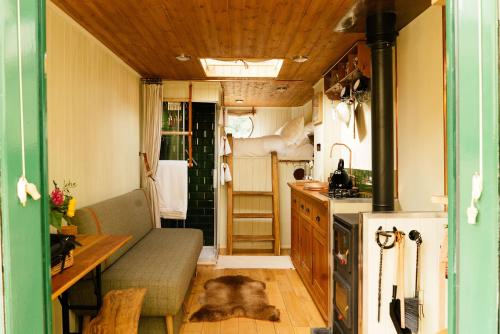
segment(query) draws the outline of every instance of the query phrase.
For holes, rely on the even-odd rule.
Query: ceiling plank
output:
[[[322,73],[335,62],[358,40],[363,38],[364,34],[356,33],[339,33],[334,31],[338,23],[345,19],[348,12],[362,0],[141,0],[51,0],[144,77],[158,77],[169,80],[192,80],[207,79],[198,58],[285,59],[277,79],[292,80],[285,84],[288,88],[285,92],[278,93],[277,88],[284,85],[283,81],[255,80],[230,81],[224,82],[228,103],[234,103],[235,98],[243,98],[246,105],[292,106],[301,105],[312,97],[312,85],[321,78]],[[397,9],[404,11],[406,19],[420,11],[429,0],[395,0]],[[304,63],[296,63],[291,60],[296,55],[307,55],[310,60]],[[193,56],[189,62],[178,62],[175,57],[182,53]],[[388,0],[369,0],[375,2],[388,2]],[[410,9],[406,4],[410,4],[417,9]]]

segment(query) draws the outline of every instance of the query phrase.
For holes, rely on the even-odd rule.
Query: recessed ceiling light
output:
[[[189,55],[187,55],[183,53],[177,56],[176,57],[177,60],[183,62],[185,62],[191,60],[192,57]]]
[[[242,104],[243,102],[243,100],[241,99],[236,99],[235,102],[239,104]]]
[[[309,60],[310,59],[306,56],[298,55],[292,58],[293,61],[297,63],[303,63]]]

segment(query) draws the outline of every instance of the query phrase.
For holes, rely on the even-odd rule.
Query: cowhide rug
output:
[[[268,304],[268,299],[265,290],[266,286],[264,282],[258,281],[246,276],[239,275],[235,276],[224,276],[209,280],[205,282],[204,287],[205,291],[200,298],[200,303],[204,305],[190,317],[190,321],[219,321],[235,317],[243,317],[261,320],[279,321],[280,317],[280,311],[274,306]]]

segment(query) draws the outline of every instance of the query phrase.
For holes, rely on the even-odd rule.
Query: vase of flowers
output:
[[[53,180],[54,188],[50,194],[50,224],[63,234],[77,235],[77,226],[73,224],[73,218],[75,214],[76,204],[76,200],[71,193],[71,189],[76,187],[76,184],[70,181],[65,181],[62,188],[59,187],[57,183]],[[67,223],[63,226],[63,219]]]

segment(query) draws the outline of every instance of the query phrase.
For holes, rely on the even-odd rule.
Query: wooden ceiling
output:
[[[365,36],[359,33],[338,33],[333,30],[354,4],[354,0],[138,0],[51,0],[72,17],[144,77],[158,77],[175,80],[195,80],[206,79],[198,57],[258,59],[280,58],[286,59],[277,80],[247,80],[223,81],[226,105],[235,105],[235,99],[244,99],[244,106],[300,106],[313,96],[312,86],[332,63],[343,55],[355,42]],[[184,63],[177,61],[175,57],[182,53],[191,55],[194,59]],[[309,56],[310,60],[301,64],[293,62],[291,58],[297,55]],[[280,93],[276,88],[286,85],[287,91]]]

